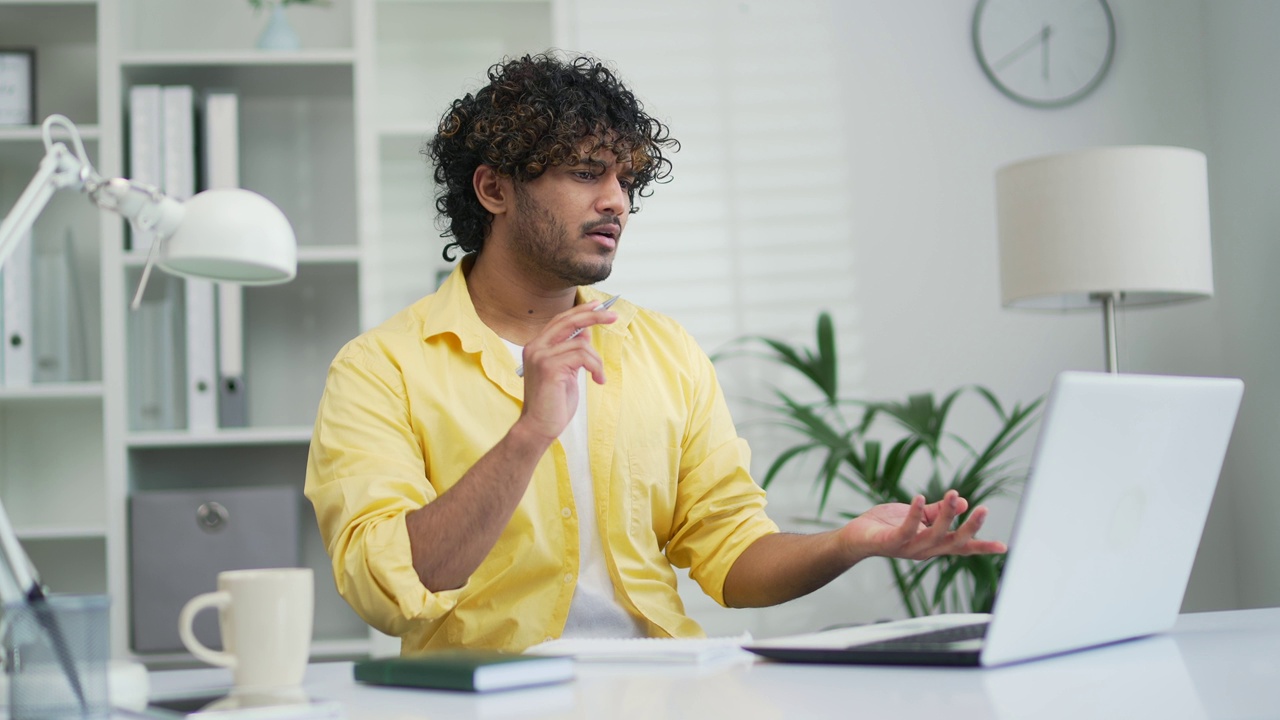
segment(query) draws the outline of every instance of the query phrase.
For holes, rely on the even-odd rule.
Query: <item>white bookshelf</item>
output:
[[[84,331],[80,337],[84,376],[73,382],[39,382],[25,387],[0,387],[0,494],[19,537],[45,581],[68,592],[102,592],[107,588],[109,520],[104,399],[100,243],[109,226],[87,202],[67,192],[54,197],[32,231],[37,253],[43,243],[72,237],[71,267],[80,289]],[[44,150],[39,122],[53,112],[66,115],[79,126],[88,152],[97,155],[103,143],[98,84],[101,54],[97,38],[98,9],[95,2],[47,2],[0,3],[0,46],[35,50],[36,125],[21,127],[0,127],[0,206],[6,214],[35,173]]]
[[[240,184],[269,197],[289,215],[299,241],[299,272],[294,283],[244,289],[249,426],[194,433],[182,427],[146,431],[129,427],[129,387],[128,304],[146,257],[127,249],[127,231],[118,217],[99,212],[75,193],[60,193],[41,218],[36,235],[74,231],[76,272],[85,280],[89,375],[84,380],[0,389],[0,496],[13,517],[21,540],[52,591],[110,593],[113,654],[159,665],[192,663],[185,653],[136,653],[131,646],[128,497],[138,491],[288,484],[301,488],[314,415],[330,359],[344,342],[434,288],[443,244],[435,227],[429,168],[419,152],[448,100],[480,83],[487,66],[503,57],[556,47],[563,0],[335,0],[326,8],[291,6],[287,11],[304,47],[294,52],[260,52],[254,42],[266,20],[241,0],[0,0],[0,46],[33,47],[37,54],[37,119],[62,112],[78,125],[93,164],[106,176],[127,175],[129,88],[139,83],[236,90],[240,106]],[[389,652],[388,639],[369,629],[333,591],[329,562],[308,507],[303,513],[302,561],[318,572],[314,656],[327,658]],[[0,205],[6,212],[30,178],[44,152],[38,127],[0,127]]]

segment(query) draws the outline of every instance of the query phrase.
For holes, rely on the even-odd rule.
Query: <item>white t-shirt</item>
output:
[[[587,374],[579,371],[579,401],[574,416],[558,438],[565,452],[578,522],[580,555],[578,580],[562,637],[644,637],[646,633],[642,622],[635,618],[618,602],[605,559],[595,511],[595,496],[587,449],[588,443],[586,397]],[[518,363],[522,362],[522,347],[504,340]]]

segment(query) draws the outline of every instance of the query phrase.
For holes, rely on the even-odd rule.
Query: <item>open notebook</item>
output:
[[[1000,590],[991,616],[945,615],[748,643],[747,649],[770,658],[802,662],[991,666],[1056,654],[1162,632],[1176,620],[1242,396],[1243,383],[1234,379],[1067,372],[1059,375],[1051,390],[1025,491],[1018,510]]]
[[[659,663],[711,664],[745,660],[749,661],[753,656],[742,649],[743,645],[753,641],[749,633],[732,637],[666,639],[662,638],[626,638],[622,639],[566,638],[547,641],[526,650],[526,654],[569,656],[580,662]]]

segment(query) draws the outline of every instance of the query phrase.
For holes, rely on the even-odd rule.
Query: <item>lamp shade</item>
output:
[[[182,220],[168,240],[162,240],[161,253],[158,263],[166,271],[183,276],[253,285],[261,285],[287,282],[295,277],[297,262],[296,240],[290,224],[282,211],[261,195],[242,189],[215,189],[199,193],[182,204]]]
[[[1210,297],[1213,289],[1206,159],[1202,152],[1178,147],[1132,146],[1097,148],[1021,161],[999,169],[996,177],[1002,299],[1004,306],[1045,310],[1069,310],[1096,307],[1100,296],[1116,294],[1120,305],[1142,305]]]

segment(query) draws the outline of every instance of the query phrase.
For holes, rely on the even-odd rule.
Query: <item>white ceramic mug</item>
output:
[[[179,631],[182,642],[195,657],[207,663],[231,668],[236,688],[274,688],[300,685],[307,665],[313,628],[314,586],[313,571],[307,567],[226,571],[218,574],[218,591],[199,595],[187,602],[179,616]],[[192,630],[193,620],[200,610],[217,607],[224,651],[212,650],[199,642]]]

